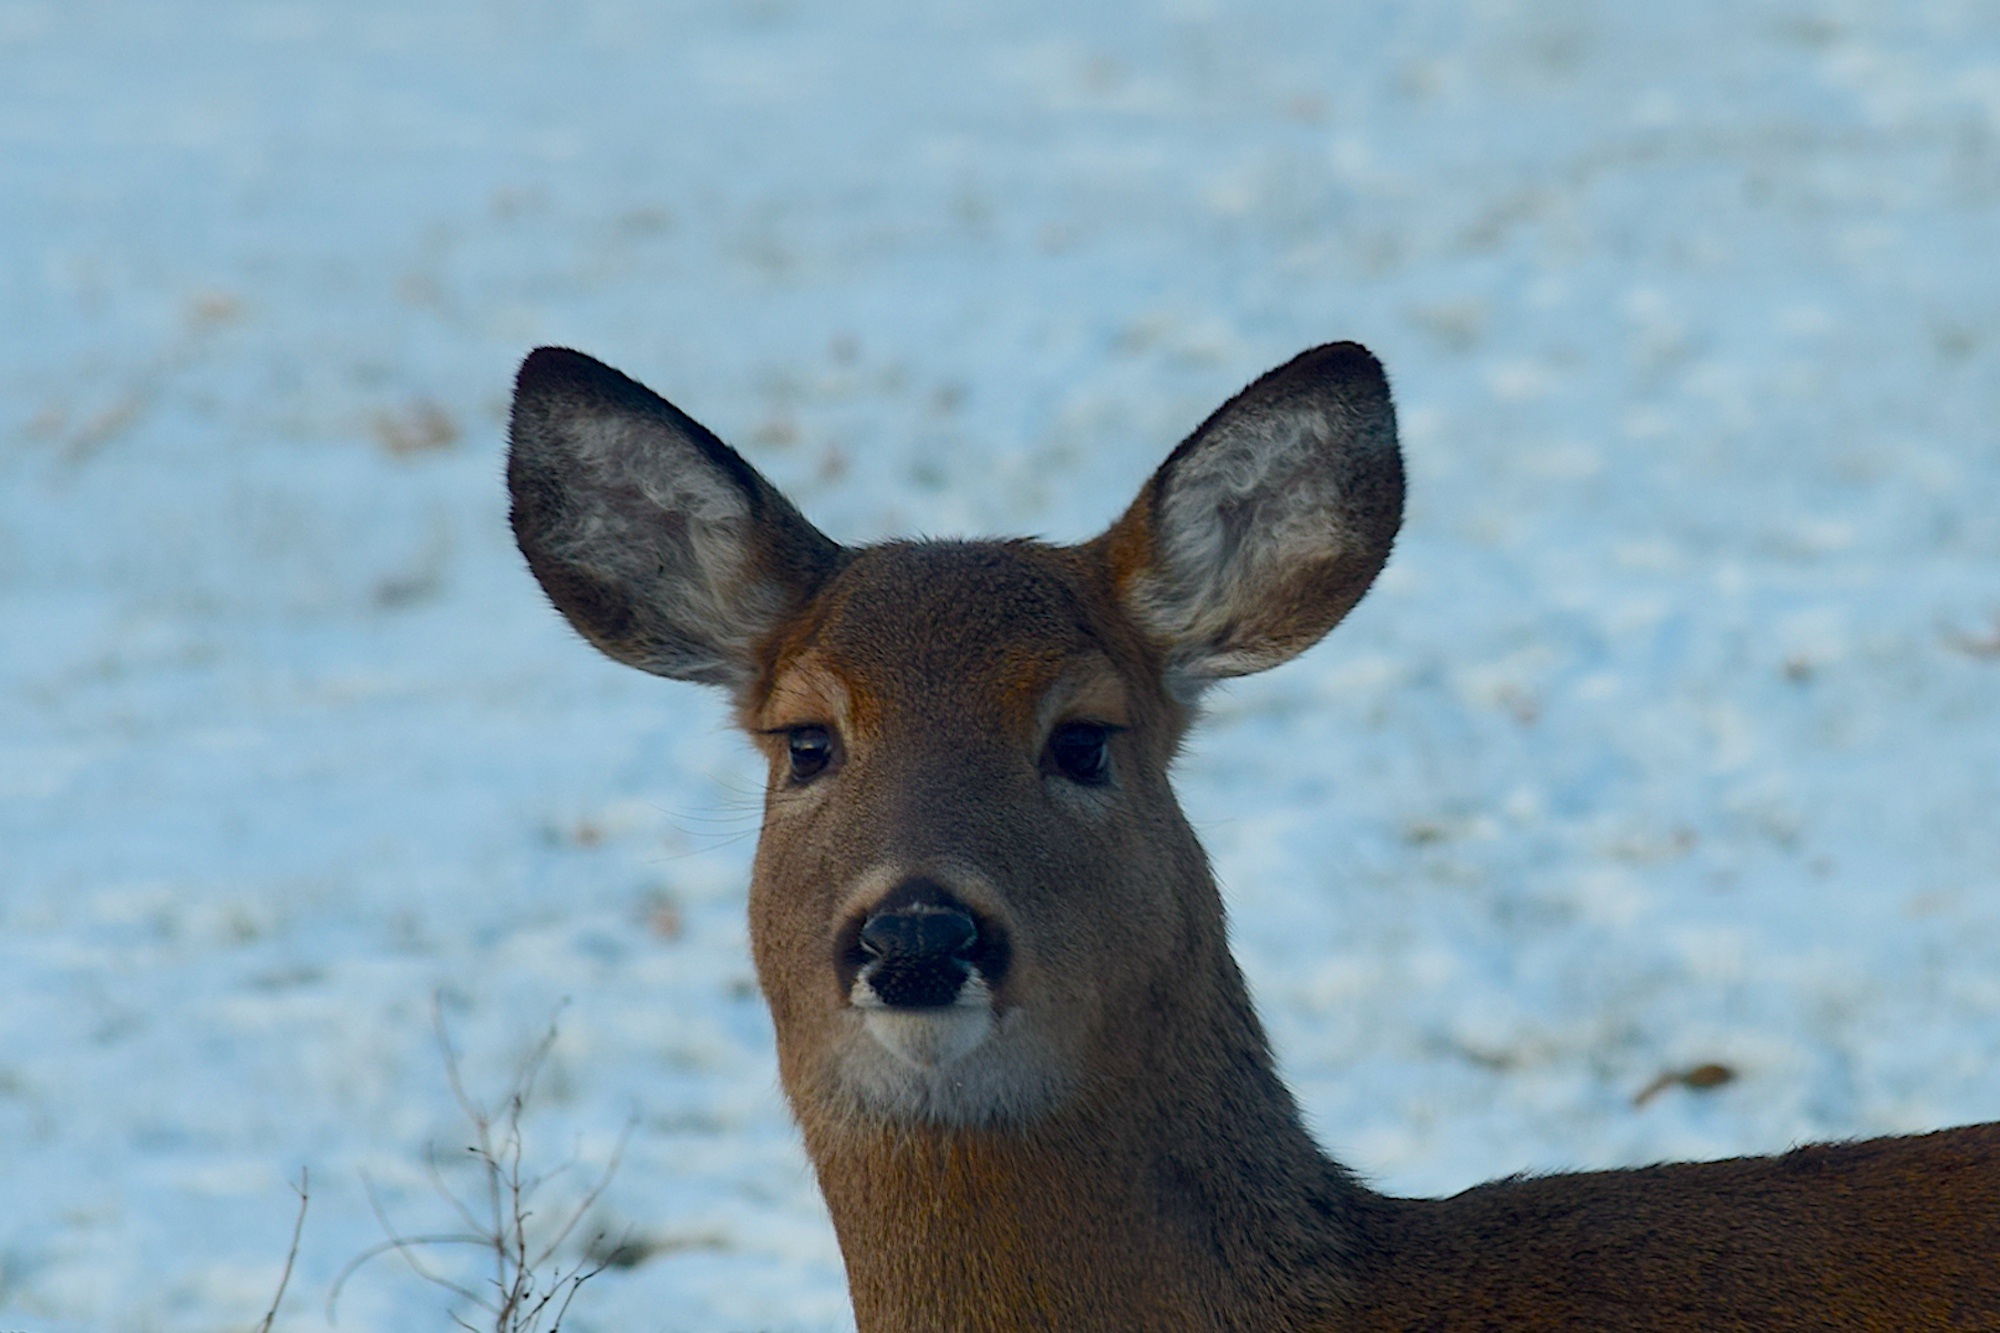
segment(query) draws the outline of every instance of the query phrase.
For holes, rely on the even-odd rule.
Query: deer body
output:
[[[1386,379],[1365,350],[1340,343],[1308,352],[1244,390],[1172,453],[1122,518],[1092,543],[900,542],[849,550],[824,537],[738,455],[644,387],[577,353],[545,348],[528,358],[517,385],[509,476],[520,546],[557,607],[600,649],[643,670],[724,686],[772,769],[751,891],[752,948],[778,1037],[781,1076],[837,1230],[862,1330],[2000,1327],[2000,1126],[1801,1150],[1786,1156],[1497,1182],[1446,1200],[1393,1199],[1370,1191],[1313,1144],[1283,1083],[1228,947],[1220,894],[1166,775],[1208,683],[1278,664],[1316,641],[1356,603],[1386,558],[1402,513],[1402,473]]]

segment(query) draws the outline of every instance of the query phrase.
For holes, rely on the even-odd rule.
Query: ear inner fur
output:
[[[550,598],[578,631],[610,656],[656,674],[742,688],[754,680],[764,642],[839,562],[840,551],[734,451],[670,403],[609,367],[568,349],[541,348],[526,358],[518,377],[510,434],[509,480],[513,524],[520,547]]]
[[[1190,697],[1215,679],[1263,670],[1294,655],[1317,640],[1357,602],[1385,561],[1401,518],[1403,477],[1386,377],[1373,357],[1354,343],[1314,348],[1259,379],[1206,420],[1159,468],[1130,509],[1096,544],[1132,616],[1163,643],[1176,689]]]

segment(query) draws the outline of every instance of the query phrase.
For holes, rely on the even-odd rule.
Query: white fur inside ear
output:
[[[1154,565],[1135,580],[1132,603],[1147,628],[1174,644],[1169,663],[1177,689],[1190,698],[1218,678],[1255,672],[1282,661],[1304,645],[1255,631],[1256,622],[1274,613],[1264,602],[1286,583],[1288,573],[1358,555],[1358,538],[1346,520],[1353,466],[1335,443],[1367,435],[1366,427],[1336,402],[1245,412],[1214,425],[1171,471],[1155,517]]]
[[[753,646],[783,609],[781,592],[754,579],[753,519],[749,497],[695,446],[659,421],[616,413],[575,411],[562,423],[576,468],[569,484],[578,500],[570,527],[550,543],[563,557],[607,583],[639,592],[648,606],[670,611],[672,620],[689,628],[684,642],[661,642],[645,667],[665,674],[731,682],[740,674]]]
[[[684,515],[705,526],[749,518],[749,499],[702,456],[698,449],[658,422],[619,414],[577,411],[568,424],[575,459],[599,485],[636,491],[657,510]]]

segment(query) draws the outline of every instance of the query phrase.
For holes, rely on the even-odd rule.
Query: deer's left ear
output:
[[[1258,672],[1288,659],[1317,641],[1355,605],[1384,565],[1401,522],[1404,478],[1389,387],[1380,363],[1358,343],[1337,343],[1312,349],[1265,375],[1219,409],[1168,457],[1123,516],[1091,546],[1102,555],[1128,613],[1164,648],[1170,683],[1190,699],[1216,679]]]

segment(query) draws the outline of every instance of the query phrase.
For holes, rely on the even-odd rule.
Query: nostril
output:
[[[969,914],[957,908],[926,907],[881,913],[869,918],[862,926],[857,943],[871,961],[896,958],[913,962],[959,958],[971,952],[978,943],[978,927]]]
[[[876,902],[871,911],[847,918],[833,939],[833,971],[844,996],[863,1004],[903,1008],[949,1007],[961,1001],[967,983],[976,978],[981,985],[976,995],[992,997],[1008,974],[1011,951],[1005,924],[970,908],[942,884],[924,877],[911,877]]]
[[[878,912],[862,923],[855,939],[857,976],[864,979],[874,1000],[895,1009],[931,1009],[955,1005],[972,975],[972,957],[981,934],[970,912],[954,904],[921,901]]]

